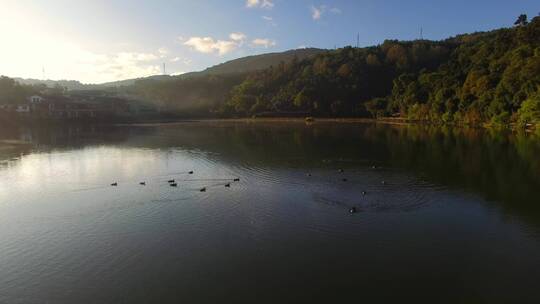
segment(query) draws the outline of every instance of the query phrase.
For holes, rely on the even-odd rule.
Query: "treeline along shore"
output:
[[[32,119],[134,121],[148,119],[282,117],[349,118],[374,118],[389,121],[463,125],[513,126],[517,128],[536,128],[540,123],[540,16],[529,21],[526,15],[521,15],[511,27],[485,32],[465,34],[439,41],[422,40],[408,41],[388,40],[377,46],[361,48],[346,47],[333,50],[310,49],[248,57],[229,62],[200,72],[168,77],[151,77],[132,81],[116,86],[93,86],[87,90],[68,90],[60,86],[28,85],[3,76],[0,81],[0,117],[24,116]]]

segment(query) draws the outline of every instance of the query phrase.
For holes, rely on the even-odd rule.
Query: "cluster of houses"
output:
[[[96,119],[137,115],[142,111],[152,111],[155,109],[142,108],[136,103],[121,98],[97,95],[93,92],[77,92],[79,93],[62,96],[45,96],[35,95],[28,97],[25,103],[0,105],[0,111],[11,113],[21,116],[36,118],[65,119]]]

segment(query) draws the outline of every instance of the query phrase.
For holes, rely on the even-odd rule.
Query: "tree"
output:
[[[296,107],[300,109],[305,109],[307,106],[310,100],[309,99],[306,95],[305,90],[302,90],[301,92],[296,95],[293,102]]]
[[[526,14],[520,14],[517,19],[514,24],[514,25],[519,26],[523,26],[528,24],[528,19]]]
[[[365,103],[365,107],[368,112],[375,118],[379,117],[384,116],[387,106],[388,103],[386,98],[376,98],[372,100]]]
[[[522,126],[529,124],[535,124],[540,123],[540,93],[537,93],[536,95],[524,101],[518,111],[519,118],[518,123]]]
[[[25,97],[32,95],[32,91],[30,87],[21,85],[13,79],[4,76],[0,76],[0,104],[15,104],[24,102]]]

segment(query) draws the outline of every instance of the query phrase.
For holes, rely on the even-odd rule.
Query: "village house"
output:
[[[30,106],[29,104],[18,104],[20,105],[16,105],[15,110],[16,113],[27,115],[30,114],[31,111]]]
[[[4,112],[13,113],[20,116],[26,116],[43,119],[66,120],[75,120],[79,119],[83,120],[106,119],[114,117],[121,118],[132,117],[130,116],[152,113],[156,110],[152,107],[143,105],[139,102],[132,102],[125,98],[110,95],[106,92],[96,91],[74,91],[67,95],[33,95],[26,98],[24,103],[0,105],[0,111]]]
[[[28,99],[27,99],[30,104],[39,104],[43,103],[44,99],[44,98],[38,95],[35,95],[28,97]]]

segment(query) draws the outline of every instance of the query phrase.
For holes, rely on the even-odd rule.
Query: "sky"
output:
[[[63,79],[78,80],[84,83],[99,83],[162,74],[165,63],[165,73],[173,75],[200,70],[239,57],[306,47],[331,48],[355,45],[358,34],[360,46],[378,45],[387,39],[411,40],[419,38],[421,28],[424,38],[438,40],[458,34],[512,26],[518,14],[525,13],[531,18],[540,13],[540,2],[536,0],[387,0],[152,0],[0,0],[0,76],[58,80]]]

